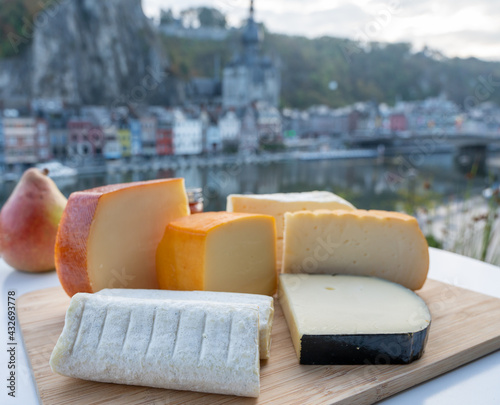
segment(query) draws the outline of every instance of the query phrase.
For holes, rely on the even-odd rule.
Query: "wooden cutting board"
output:
[[[30,359],[41,400],[44,405],[81,404],[159,405],[176,404],[346,404],[354,405],[370,404],[437,376],[496,350],[500,348],[500,299],[495,298],[435,281],[429,279],[419,294],[427,302],[432,314],[431,330],[425,354],[421,359],[409,365],[318,366],[299,366],[289,332],[279,304],[277,303],[272,338],[271,359],[261,362],[261,393],[258,399],[246,398],[90,382],[52,374],[49,365],[50,355],[63,328],[65,312],[70,300],[60,287],[31,292],[18,299],[18,313],[25,344]]]

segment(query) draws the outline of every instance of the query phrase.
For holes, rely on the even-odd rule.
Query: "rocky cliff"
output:
[[[141,0],[58,0],[34,17],[31,44],[18,56],[0,61],[0,100],[24,98],[61,98],[67,102],[78,104],[106,104],[139,103],[145,101],[166,101],[167,94],[172,95],[172,81],[167,76],[168,61],[162,50],[155,29],[142,10]]]

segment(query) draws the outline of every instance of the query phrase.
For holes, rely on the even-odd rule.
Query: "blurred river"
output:
[[[205,210],[225,210],[226,195],[233,193],[267,193],[318,190],[328,190],[337,193],[350,201],[359,208],[374,209],[404,209],[408,211],[416,207],[427,207],[478,194],[492,183],[492,179],[500,174],[499,168],[488,168],[489,176],[476,176],[470,179],[455,166],[452,154],[436,154],[424,156],[417,164],[411,164],[404,156],[396,158],[300,161],[296,160],[265,164],[237,164],[218,167],[201,167],[193,166],[177,169],[121,174],[105,174],[81,176],[75,179],[65,179],[56,183],[67,197],[73,191],[82,190],[107,184],[172,177],[184,177],[188,188],[202,187],[205,200]],[[0,202],[3,204],[16,184],[3,182],[0,186]]]

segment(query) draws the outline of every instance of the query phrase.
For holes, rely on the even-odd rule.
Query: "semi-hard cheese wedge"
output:
[[[257,305],[259,310],[259,350],[261,359],[268,359],[270,354],[271,336],[274,312],[273,298],[265,295],[204,291],[186,291],[164,290],[123,289],[122,289],[105,289],[98,292],[99,295],[112,296],[140,299],[168,299],[190,301],[199,301],[218,302],[236,304],[244,304]]]
[[[158,288],[155,264],[155,255],[158,244],[162,238],[166,225],[172,220],[189,215],[189,207],[183,179],[170,179],[123,184],[111,185],[71,194],[59,226],[55,250],[55,261],[58,276],[63,287],[70,296],[78,292],[95,292],[105,288]]]
[[[167,226],[164,236],[158,247],[156,261],[158,280],[161,289],[172,290],[198,290],[232,292],[271,295],[275,294],[277,283],[275,235],[275,222],[273,217],[265,215],[221,212],[209,212],[194,215],[173,221]]]
[[[258,309],[256,305],[251,305],[190,301],[166,300],[147,300],[106,296],[82,293],[73,297],[66,315],[65,325],[51,356],[50,365],[53,371],[66,376],[102,382],[255,397],[259,396],[260,382],[260,370],[258,342]]]
[[[288,324],[292,339],[300,364],[361,364],[368,365],[391,364],[406,364],[422,357],[430,327],[431,315],[424,301],[412,291],[398,284],[372,277],[336,275],[281,274],[279,286],[279,301]]]
[[[419,227],[417,220],[411,216],[395,212],[355,210],[349,211],[339,210],[333,211],[319,210],[314,212],[306,212],[286,213],[285,218],[285,232],[283,252],[283,273],[292,273],[349,274],[375,276],[395,282],[413,290],[421,288],[426,280],[429,266],[429,255],[427,242]]]
[[[284,226],[284,216],[285,212],[297,212],[295,211],[326,209],[331,210],[340,209],[349,210],[354,209],[353,205],[347,201],[333,193],[325,191],[311,191],[313,192],[289,193],[263,194],[249,195],[239,195],[235,194],[227,196],[227,211],[232,212],[257,213],[274,216],[276,220],[277,236],[278,239],[283,238]]]

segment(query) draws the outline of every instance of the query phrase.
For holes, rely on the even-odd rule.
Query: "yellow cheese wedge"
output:
[[[421,288],[426,280],[429,266],[429,255],[427,242],[419,227],[417,220],[411,216],[395,212],[358,210],[348,211],[339,210],[333,211],[320,210],[312,212],[286,213],[285,218],[285,231],[282,269],[284,273],[350,274],[355,275],[375,276],[395,282],[413,290]]]
[[[78,292],[95,292],[105,288],[158,288],[155,264],[156,250],[168,223],[177,218],[189,215],[189,207],[183,179],[160,180],[112,185],[71,194],[59,227],[55,249],[56,269],[63,288],[71,296]]]
[[[294,212],[299,211],[324,209],[333,210],[338,209],[351,210],[355,207],[347,201],[333,193],[325,191],[310,191],[312,192],[290,193],[260,194],[254,195],[229,195],[227,199],[227,211],[232,212],[255,213],[270,215],[275,217],[276,221],[277,235],[278,239],[283,238],[284,222],[284,216],[285,212]]]
[[[265,215],[219,212],[210,212],[193,215],[173,221],[167,227],[163,238],[158,247],[156,258],[157,275],[160,288],[170,290],[195,290],[218,291],[274,295],[277,285],[277,272],[275,266],[276,255],[275,238],[275,222],[273,217]]]

